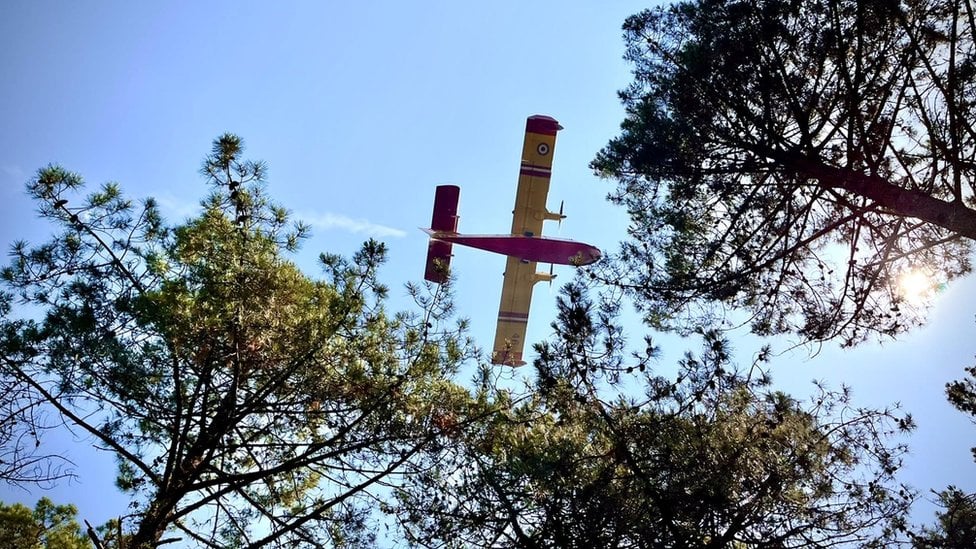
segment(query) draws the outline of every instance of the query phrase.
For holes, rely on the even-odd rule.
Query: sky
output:
[[[594,176],[587,164],[615,134],[624,115],[615,93],[630,82],[620,27],[626,17],[654,4],[652,0],[455,2],[451,1],[295,2],[55,2],[0,2],[0,247],[22,238],[39,244],[50,232],[25,196],[24,184],[38,168],[54,162],[83,175],[91,187],[114,180],[132,198],[156,197],[168,219],[177,222],[193,214],[208,189],[197,172],[215,137],[229,131],[244,138],[248,157],[269,163],[269,194],[312,227],[314,233],[294,260],[312,275],[319,252],[352,254],[367,237],[387,242],[390,258],[380,277],[391,289],[391,310],[410,308],[403,284],[422,279],[427,236],[417,229],[428,224],[435,185],[448,183],[461,185],[460,231],[501,234],[509,230],[526,116],[553,115],[564,127],[556,143],[549,201],[552,210],[564,201],[567,218],[560,227],[546,226],[547,234],[586,241],[610,251],[625,237],[626,214],[603,200],[614,185]],[[902,479],[924,492],[951,484],[976,492],[976,468],[968,449],[976,444],[976,427],[945,401],[944,383],[960,378],[976,352],[976,278],[951,283],[935,300],[929,324],[896,341],[843,350],[829,343],[814,357],[804,348],[779,353],[770,367],[777,386],[800,398],[812,393],[812,379],[852,387],[856,405],[880,407],[899,402],[918,422]],[[80,517],[97,524],[125,512],[125,499],[115,491],[112,457],[91,449],[90,441],[65,436],[44,445],[75,460],[78,479],[49,490],[0,487],[0,501],[33,503],[41,496],[78,505]],[[453,263],[459,314],[470,319],[472,336],[487,350],[493,338],[504,259],[456,247]],[[557,286],[535,289],[527,341],[539,341],[549,335],[558,283],[572,278],[571,267],[557,267]],[[661,335],[663,372],[697,341]],[[739,365],[747,366],[762,342],[740,334],[732,337]],[[929,521],[933,506],[921,504],[912,518]],[[645,329],[630,321],[629,338],[639,342]],[[786,350],[790,342],[773,340],[774,349]]]

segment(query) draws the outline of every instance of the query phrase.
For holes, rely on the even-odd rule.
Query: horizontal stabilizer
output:
[[[430,229],[435,231],[457,232],[458,218],[457,212],[459,201],[460,188],[455,185],[441,185],[436,187],[434,204]]]
[[[454,185],[441,185],[436,188],[430,231],[456,233],[458,221],[457,213],[460,188]],[[452,243],[432,238],[429,242],[426,261],[425,280],[437,283],[443,283],[448,279],[452,250]]]

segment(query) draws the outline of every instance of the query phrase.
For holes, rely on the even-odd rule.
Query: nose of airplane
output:
[[[586,263],[592,263],[598,261],[602,256],[602,252],[597,248],[593,246],[589,246],[587,251],[591,259]]]

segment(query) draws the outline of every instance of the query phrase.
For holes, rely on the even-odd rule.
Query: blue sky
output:
[[[214,138],[227,130],[245,138],[249,158],[266,160],[270,167],[270,193],[313,227],[314,235],[295,259],[311,273],[319,251],[350,254],[370,235],[389,243],[390,260],[383,273],[396,309],[409,307],[402,284],[421,279],[427,237],[416,228],[428,224],[434,186],[445,183],[461,185],[460,229],[467,232],[498,233],[509,230],[525,117],[536,113],[555,116],[563,125],[555,151],[550,205],[564,201],[568,219],[550,234],[584,240],[610,250],[625,235],[626,216],[602,200],[612,185],[593,176],[586,165],[614,134],[624,114],[615,94],[631,80],[619,28],[625,17],[652,3],[632,1],[435,2],[431,1],[321,2],[43,2],[0,3],[0,246],[21,238],[40,242],[49,230],[35,219],[22,187],[33,172],[51,162],[81,173],[92,186],[115,180],[133,197],[156,196],[174,222],[190,214],[207,190],[197,171]],[[842,351],[830,344],[812,359],[803,348],[776,357],[772,369],[777,385],[799,397],[810,393],[813,378],[852,386],[857,405],[882,406],[899,401],[919,422],[904,479],[924,491],[951,483],[976,491],[976,468],[967,449],[976,444],[976,429],[944,400],[943,386],[973,362],[976,279],[952,284],[936,301],[930,323],[899,341]],[[77,461],[78,482],[47,492],[0,487],[0,500],[32,503],[42,495],[78,505],[82,517],[97,524],[126,510],[113,489],[112,459],[66,437],[44,443]],[[486,348],[492,340],[504,259],[457,248],[454,263],[459,312],[471,320],[473,336]],[[544,339],[553,315],[553,298],[542,284],[536,289],[528,340]],[[664,336],[663,371],[697,342]],[[760,344],[749,337],[735,338],[740,364],[747,365]],[[931,509],[922,505],[916,518],[928,520]],[[630,338],[640,340],[643,329],[635,325]],[[556,270],[566,281],[572,273],[566,267]]]

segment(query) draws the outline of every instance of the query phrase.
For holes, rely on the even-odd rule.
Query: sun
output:
[[[937,286],[932,276],[924,270],[918,269],[912,269],[899,276],[897,287],[899,295],[904,299],[912,303],[919,304],[930,300]]]

